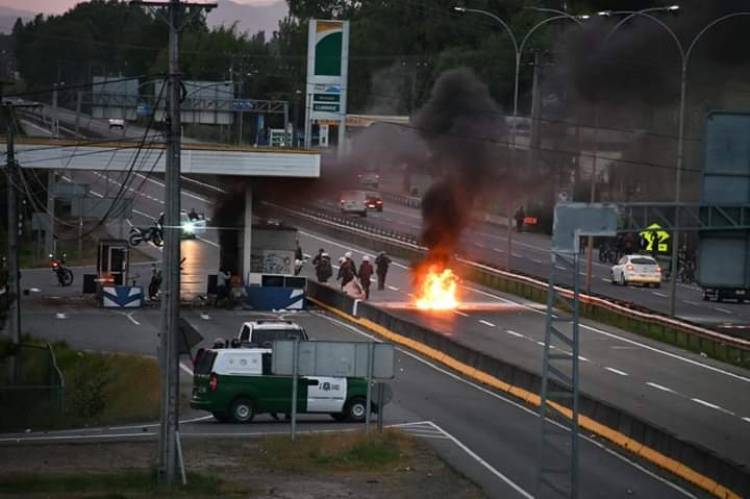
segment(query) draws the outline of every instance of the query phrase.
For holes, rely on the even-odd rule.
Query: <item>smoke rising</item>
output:
[[[444,265],[454,256],[462,232],[469,223],[471,213],[484,185],[491,183],[494,173],[492,168],[496,143],[503,136],[504,122],[499,108],[490,96],[487,86],[478,79],[467,67],[444,72],[435,83],[429,99],[416,117],[415,124],[430,153],[429,167],[436,180],[422,199],[423,232],[421,241],[430,249],[425,263],[438,263]]]

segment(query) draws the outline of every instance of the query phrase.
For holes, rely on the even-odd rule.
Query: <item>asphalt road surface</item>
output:
[[[750,464],[750,379],[747,371],[669,346],[614,328],[582,320],[580,354],[581,390],[599,399],[626,410],[673,432],[681,438],[695,442],[746,466]],[[412,305],[411,280],[404,262],[396,260],[388,275],[386,291],[373,291],[371,301],[383,307],[388,307],[397,315],[451,337],[461,343],[532,371],[541,373],[545,325],[543,306],[520,298],[466,283],[459,288],[460,299],[467,306],[454,312],[431,313],[415,310]],[[373,257],[371,252],[344,242],[304,230],[299,237],[304,248],[314,252],[320,247],[324,248],[336,259],[346,251],[352,251],[357,263],[365,253]],[[303,271],[312,278],[313,272],[308,263]]]
[[[750,303],[740,304],[733,302],[703,302],[701,289],[697,285],[677,283],[676,315],[680,318],[722,330],[723,325],[744,325],[750,328]],[[592,292],[617,299],[638,304],[666,314],[669,306],[669,283],[665,282],[660,289],[637,286],[620,287],[611,284],[611,265],[599,263],[595,253],[592,271]],[[507,231],[505,227],[475,221],[472,226],[464,231],[461,244],[461,252],[469,259],[501,266],[507,265]],[[550,238],[542,234],[513,232],[512,236],[511,269],[548,280],[550,272]],[[352,220],[385,230],[391,230],[410,235],[418,239],[422,229],[420,210],[385,200],[383,213],[370,211],[365,219],[351,214]],[[340,217],[340,212],[334,200],[316,202],[315,207]],[[581,285],[584,290],[586,267],[582,261],[581,276]],[[571,286],[572,275],[561,275],[562,281]]]
[[[395,397],[385,410],[385,425],[401,426],[406,431],[428,442],[453,466],[479,484],[490,497],[532,497],[535,493],[539,420],[534,411],[499,394],[468,381],[433,364],[410,352],[399,349],[397,354],[396,377],[391,383]],[[147,309],[124,313],[70,306],[47,307],[37,306],[26,311],[25,321],[35,336],[66,340],[72,347],[153,355],[157,341],[158,309]],[[686,485],[674,483],[646,466],[583,435],[580,444],[581,497],[656,497],[665,498],[704,497]],[[288,432],[288,423],[274,421],[264,414],[248,425],[222,424],[203,413],[190,411],[182,415],[181,435],[185,438],[234,435],[238,437]],[[84,439],[143,438],[154,435],[159,426],[149,423],[112,428],[89,429],[78,432],[36,432],[0,435],[0,446],[25,442],[62,440],[83,435]],[[206,310],[184,311],[183,316],[210,342],[217,336],[232,337],[244,321],[274,314]],[[367,333],[319,311],[280,314],[303,325],[313,339],[368,341]],[[327,416],[300,416],[299,431],[344,430],[357,425],[335,423]],[[185,358],[182,363],[184,392],[189,391],[191,364]],[[65,319],[56,318],[59,313],[65,313]]]

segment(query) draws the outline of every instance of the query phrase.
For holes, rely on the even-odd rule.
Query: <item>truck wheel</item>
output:
[[[344,414],[346,415],[346,419],[353,422],[361,422],[365,421],[366,417],[366,399],[359,397],[355,397],[348,402],[344,410]]]
[[[233,420],[238,423],[249,423],[254,418],[254,406],[251,400],[244,398],[239,398],[233,402],[230,411],[232,419]]]

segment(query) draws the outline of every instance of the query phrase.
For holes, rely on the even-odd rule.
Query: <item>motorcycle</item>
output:
[[[72,271],[64,266],[65,260],[65,254],[59,259],[55,258],[53,254],[50,254],[50,262],[52,271],[56,274],[59,284],[64,287],[71,285],[74,277]]]
[[[137,246],[142,242],[151,242],[155,245],[160,247],[163,243],[162,230],[158,225],[153,225],[153,226],[146,228],[137,227],[135,226],[131,228],[129,238],[129,244],[132,246]]]

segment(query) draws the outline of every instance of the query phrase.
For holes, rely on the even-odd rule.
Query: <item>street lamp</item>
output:
[[[629,20],[637,16],[645,17],[660,26],[673,40],[679,52],[681,65],[680,70],[680,100],[678,122],[678,144],[675,179],[675,204],[679,205],[681,201],[681,193],[682,173],[684,158],[684,136],[687,81],[687,71],[689,66],[690,58],[697,43],[705,33],[715,26],[727,20],[738,17],[750,16],[750,11],[743,11],[727,14],[715,19],[702,28],[694,38],[686,45],[682,43],[674,31],[663,21],[648,12],[637,11],[630,14],[619,22],[610,32],[605,40],[605,43],[613,33]],[[676,287],[679,239],[679,209],[676,209],[671,256],[672,262],[672,270],[671,275],[669,313],[670,317],[674,317],[676,302]],[[679,6],[673,5],[665,9],[672,10],[678,10]]]
[[[511,147],[515,152],[516,144],[519,91],[519,78],[522,53],[530,37],[540,28],[552,22],[560,20],[570,20],[580,26],[582,25],[582,19],[588,19],[588,16],[576,16],[560,11],[553,9],[532,9],[539,12],[550,12],[556,15],[543,19],[531,27],[525,34],[519,43],[517,38],[508,24],[502,19],[496,15],[485,10],[454,6],[455,11],[463,13],[467,12],[480,14],[491,18],[501,25],[509,37],[513,45],[515,56],[514,79],[513,114],[513,120],[511,130]],[[512,255],[512,234],[511,221],[512,209],[509,207],[506,213],[507,219],[507,244],[506,267],[510,271]]]
[[[598,12],[597,15],[601,17],[608,17],[622,15],[627,16],[617,23],[608,33],[605,37],[601,47],[605,47],[610,38],[631,18],[651,13],[676,11],[680,9],[680,5],[674,5],[648,8],[635,11],[617,11],[607,10]],[[594,139],[594,153],[590,183],[590,191],[589,202],[594,204],[596,195],[596,171],[598,159],[598,138],[600,113],[599,99],[597,99],[595,108]],[[593,237],[588,235],[587,244],[587,260],[586,283],[587,294],[591,292],[593,257]]]

